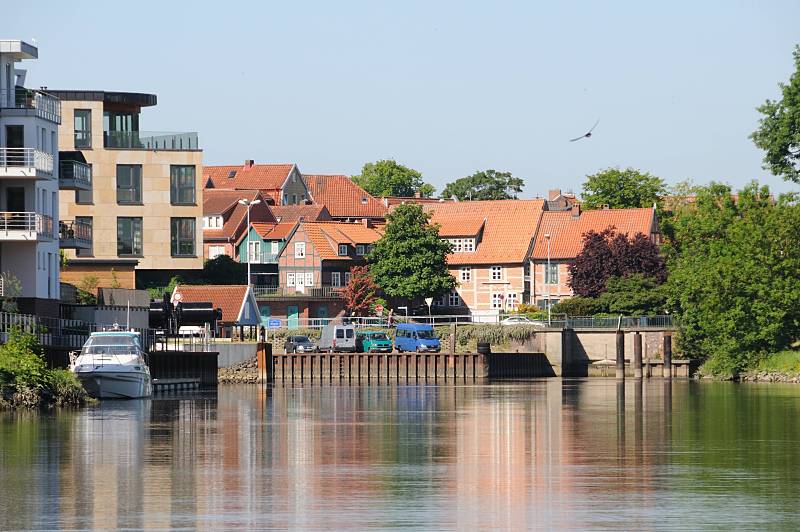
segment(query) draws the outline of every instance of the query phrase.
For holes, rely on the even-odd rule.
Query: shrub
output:
[[[595,298],[579,296],[575,296],[567,299],[562,300],[552,307],[551,312],[557,314],[565,314],[570,317],[583,316],[592,316],[607,311],[602,302]]]

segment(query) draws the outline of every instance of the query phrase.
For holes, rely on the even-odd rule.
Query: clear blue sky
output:
[[[674,183],[691,177],[697,184],[720,179],[737,186],[755,178],[779,191],[798,189],[761,169],[761,154],[747,137],[757,124],[756,105],[778,96],[777,82],[786,81],[792,70],[791,48],[800,41],[800,1],[746,2],[731,1],[613,2],[320,1],[244,2],[229,0],[197,8],[205,2],[73,2],[10,2],[2,8],[1,38],[37,39],[41,58],[30,63],[29,86],[157,93],[160,105],[143,111],[141,129],[165,131],[199,131],[206,164],[238,163],[249,157],[259,162],[296,162],[305,173],[357,173],[364,162],[390,157],[419,170],[436,187],[480,169],[508,170],[526,180],[525,197],[557,187],[579,191],[585,175],[610,166],[634,166]],[[599,117],[601,121],[592,140],[570,143],[566,140],[584,132]]]

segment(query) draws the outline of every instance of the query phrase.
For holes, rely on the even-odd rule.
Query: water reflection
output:
[[[675,381],[552,380],[472,386],[222,387],[216,395],[161,397],[148,401],[105,402],[97,408],[54,415],[6,414],[0,420],[0,529],[45,528],[230,528],[237,527],[350,528],[360,527],[473,528],[665,528],[695,528],[712,524],[763,528],[792,526],[795,522],[794,497],[800,478],[797,415],[800,408],[800,387]]]

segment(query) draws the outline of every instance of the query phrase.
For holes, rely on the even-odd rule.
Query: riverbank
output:
[[[218,368],[218,384],[254,384],[259,382],[256,357],[231,366],[227,368]]]

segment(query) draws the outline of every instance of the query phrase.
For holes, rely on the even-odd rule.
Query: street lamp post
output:
[[[251,206],[261,203],[261,200],[257,199],[255,200],[241,199],[237,202],[247,207],[247,229],[246,227],[247,235],[246,245],[247,267],[247,284],[249,288],[251,285],[251,266],[250,233],[250,210]]]
[[[550,281],[551,257],[550,239],[551,235],[548,233],[544,235],[547,242],[547,268],[545,274],[545,283],[547,286],[547,293],[546,297],[548,316],[548,325],[551,325],[551,318]]]

